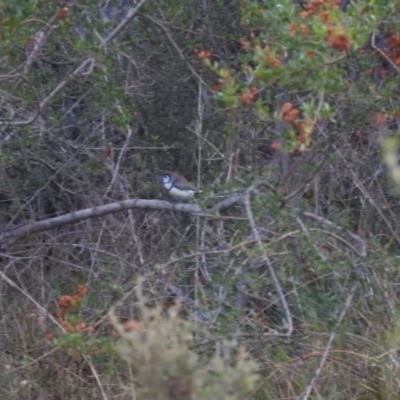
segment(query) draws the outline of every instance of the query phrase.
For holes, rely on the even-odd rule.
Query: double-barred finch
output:
[[[176,172],[168,171],[163,174],[161,180],[162,178],[162,183],[164,188],[167,192],[170,197],[175,200],[182,200],[189,199],[193,198],[198,191],[197,191],[196,187],[185,178]]]

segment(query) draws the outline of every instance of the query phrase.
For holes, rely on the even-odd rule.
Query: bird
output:
[[[198,191],[194,185],[181,175],[177,173],[172,171],[168,171],[163,174],[161,178],[163,187],[167,192],[170,197],[174,200],[184,200],[193,198]]]

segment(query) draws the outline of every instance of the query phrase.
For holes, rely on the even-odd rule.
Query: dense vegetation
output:
[[[45,1],[18,0],[0,3],[0,252],[0,398],[9,399],[384,399],[400,399],[398,343],[400,338],[398,315],[400,251],[398,139],[400,108],[400,2],[396,0],[314,0],[304,1],[174,0]],[[162,193],[158,176],[168,170],[177,170],[202,189],[196,203],[172,204]]]

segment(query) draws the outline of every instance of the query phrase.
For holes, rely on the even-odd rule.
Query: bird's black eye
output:
[[[164,174],[162,177],[163,181],[169,181],[171,179],[169,175],[168,174]]]

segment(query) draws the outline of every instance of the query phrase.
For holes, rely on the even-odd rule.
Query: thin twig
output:
[[[92,362],[90,357],[86,355],[84,355],[84,358],[85,360],[88,364],[90,368],[98,386],[102,395],[103,399],[104,400],[109,400],[109,398],[105,392],[103,388],[103,385],[98,373]]]
[[[130,9],[126,15],[125,17],[114,30],[110,33],[108,37],[103,40],[105,41],[101,44],[100,48],[101,47],[105,46],[108,42],[114,39],[128,24],[135,16],[146,0],[141,0],[136,6],[136,7]]]
[[[293,198],[299,193],[305,190],[306,186],[313,180],[322,167],[325,162],[328,158],[328,153],[326,150],[322,159],[317,166],[309,178],[297,189],[285,197],[283,201],[286,203]]]
[[[211,283],[212,281],[206,266],[206,258],[204,254],[206,230],[201,224],[200,217],[196,216],[196,248],[199,254],[195,259],[196,277],[198,277],[198,271],[201,271],[202,276],[207,282]],[[194,132],[197,137],[198,143],[197,177],[197,187],[201,188],[202,151],[203,141],[202,135],[204,114],[204,105],[202,99],[202,85],[199,81],[198,90],[197,118],[195,122],[195,127]],[[198,285],[195,286],[196,291],[197,293]],[[202,223],[207,224],[207,219]],[[196,302],[198,297],[196,293]]]
[[[16,289],[24,295],[28,300],[32,302],[42,315],[45,315],[47,319],[48,319],[55,325],[63,332],[65,333],[65,330],[52,315],[47,312],[47,310],[42,307],[36,300],[32,298],[32,296],[21,288],[13,281],[9,278],[7,276],[4,272],[0,271],[0,278],[4,280],[7,284]]]
[[[368,201],[376,210],[390,231],[397,243],[400,245],[400,238],[384,214],[381,209],[376,203],[375,201],[365,188],[364,186],[352,168],[350,168],[346,159],[335,145],[333,147],[351,174],[353,179],[353,182],[362,193]]]
[[[199,81],[203,85],[207,88],[207,85],[200,75],[197,72],[191,65],[184,55],[179,47],[173,39],[171,35],[162,22],[155,18],[148,15],[144,16],[155,23],[163,29],[169,40],[178,53],[181,58],[186,64],[189,69],[193,74]]]
[[[346,300],[345,305],[329,338],[323,354],[321,358],[319,366],[315,372],[314,376],[301,397],[301,400],[307,400],[314,389],[316,382],[319,377],[326,362],[330,353],[332,344],[336,336],[337,331],[343,320],[347,312],[347,311],[351,304],[357,285],[356,283],[352,288]]]
[[[322,224],[330,226],[340,231],[343,231],[347,233],[358,245],[358,249],[353,248],[353,246],[348,246],[359,255],[362,257],[366,257],[367,253],[367,247],[365,241],[358,235],[337,225],[330,221],[324,218],[309,212],[305,212],[302,214],[306,217],[311,218],[318,222],[322,223]]]
[[[300,218],[297,217],[296,219],[300,226],[303,232],[307,235],[311,242],[312,242],[310,233],[309,232],[309,231],[305,225]],[[324,254],[323,254],[315,243],[312,243],[313,246],[315,250],[319,255],[322,260],[327,261],[327,259]]]
[[[33,38],[33,45],[29,52],[23,71],[24,74],[26,74],[34,61],[41,50],[43,46],[46,35],[43,30],[38,30],[40,31],[36,32]]]
[[[45,359],[54,353],[59,350],[59,347],[54,347],[54,348],[42,355],[28,363],[25,364],[25,363],[21,366],[10,370],[8,371],[9,373],[14,372],[31,367],[31,366],[36,364]]]
[[[82,74],[87,75],[86,71],[93,68],[94,59],[91,56],[84,61],[65,79],[58,84],[50,93],[45,99],[40,102],[40,110],[43,111],[49,103],[51,99],[65,87],[69,81],[78,76]]]
[[[283,336],[291,336],[293,329],[293,325],[292,316],[284,293],[271,261],[266,252],[262,243],[262,240],[258,231],[253,215],[250,201],[252,193],[256,188],[257,185],[253,185],[247,189],[244,203],[248,220],[250,225],[253,236],[255,238],[258,245],[259,249],[262,253],[261,261],[266,264],[270,275],[272,279],[279,298],[283,308],[285,312],[286,322],[286,331]]]
[[[16,121],[8,119],[7,120],[3,119],[0,119],[0,126],[3,125],[21,126],[28,125],[32,124],[38,117],[40,113],[40,107],[39,103],[40,103],[39,97],[33,85],[22,75],[17,75],[19,79],[23,80],[29,87],[32,91],[34,95],[36,100],[35,103],[36,107],[35,114],[29,119],[28,120]]]
[[[375,50],[388,62],[389,62],[397,73],[400,74],[400,70],[396,64],[379,48],[376,46],[375,41],[375,32],[373,32],[371,38],[371,47]]]

